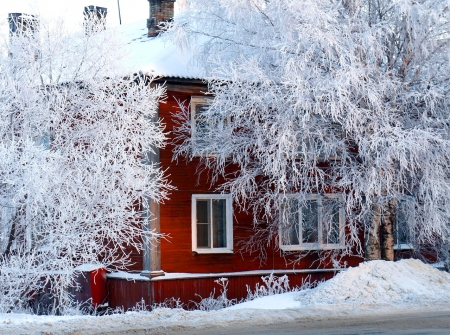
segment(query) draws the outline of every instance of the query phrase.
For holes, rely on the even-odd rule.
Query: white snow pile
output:
[[[450,274],[439,270],[414,259],[407,259],[396,262],[377,261],[365,262],[354,268],[350,268],[340,273],[330,280],[322,283],[314,289],[299,292],[296,298],[302,305],[333,304],[349,303],[356,304],[409,303],[416,305],[422,305],[428,302],[450,302]]]
[[[271,309],[306,308],[325,306],[330,307],[334,305],[340,308],[344,305],[362,306],[366,309],[371,306],[375,308],[394,304],[398,307],[415,306],[428,306],[432,304],[446,304],[450,302],[450,274],[439,270],[418,260],[408,259],[396,262],[376,261],[361,263],[358,267],[350,268],[341,272],[333,278],[325,282],[320,283],[316,288],[286,293],[280,295],[264,297],[230,307],[231,310],[242,309]]]

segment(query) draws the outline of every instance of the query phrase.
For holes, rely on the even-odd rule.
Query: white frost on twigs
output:
[[[407,220],[410,244],[416,249],[432,248],[426,251],[440,257],[449,235],[450,209],[450,132],[449,123],[450,38],[449,0],[426,0],[422,1],[386,0],[335,1],[319,0],[294,1],[290,0],[191,0],[169,28],[167,37],[183,48],[190,45],[187,41],[194,41],[206,36],[210,39],[197,49],[197,61],[202,64],[209,79],[209,93],[215,97],[211,105],[203,114],[201,140],[192,137],[189,110],[179,113],[179,126],[176,140],[175,159],[185,157],[190,160],[200,156],[203,164],[211,173],[213,183],[222,177],[226,180],[217,190],[232,194],[236,204],[254,212],[255,234],[242,245],[245,251],[258,252],[263,259],[267,243],[279,243],[279,227],[289,225],[288,211],[280,211],[290,194],[296,194],[304,205],[306,198],[300,195],[336,193],[345,195],[346,232],[344,247],[324,253],[340,256],[362,254],[361,230],[369,232],[375,221],[376,210],[410,197],[414,220]],[[337,256],[334,266],[342,266]]]
[[[36,312],[64,313],[74,302],[69,289],[74,286],[73,275],[77,265],[93,263],[112,269],[125,268],[132,264],[129,253],[142,251],[142,214],[149,201],[163,201],[171,188],[159,166],[149,161],[148,155],[164,145],[163,126],[156,116],[158,101],[166,94],[162,87],[149,87],[150,78],[135,76],[123,77],[121,67],[121,50],[113,32],[106,31],[85,35],[81,32],[70,36],[63,36],[64,26],[47,26],[42,21],[38,32],[25,31],[10,37],[4,36],[0,48],[0,279],[0,311],[10,311],[16,308],[32,308]],[[150,237],[158,237],[156,233],[150,231]]]

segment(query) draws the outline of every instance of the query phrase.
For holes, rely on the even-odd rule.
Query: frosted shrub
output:
[[[148,311],[150,310],[150,306],[146,304],[145,300],[142,297],[141,301],[137,302],[135,306],[130,310],[134,312],[139,312]]]
[[[269,276],[265,276],[261,277],[263,282],[263,286],[257,283],[253,291],[248,285],[246,285],[247,289],[247,296],[246,301],[250,301],[255,299],[261,297],[277,294],[279,294],[291,291],[289,284],[289,280],[286,274],[281,277],[277,277],[272,272]]]
[[[227,278],[220,278],[214,282],[221,286],[221,294],[215,299],[215,288],[208,298],[201,298],[200,303],[194,303],[195,307],[194,309],[198,309],[204,311],[218,310],[232,306],[238,303],[254,300],[254,299],[272,295],[290,292],[308,290],[314,287],[318,284],[316,281],[311,282],[311,277],[308,276],[302,280],[302,285],[299,287],[290,288],[289,281],[287,274],[277,278],[272,272],[269,276],[262,276],[261,279],[263,283],[261,286],[258,282],[253,291],[248,284],[246,285],[247,291],[247,297],[239,301],[236,299],[228,299],[227,294],[229,282]]]
[[[227,290],[229,282],[227,278],[220,278],[214,282],[220,286],[221,286],[220,295],[216,298],[214,298],[215,294],[215,288],[209,297],[205,298],[201,298],[201,301],[199,303],[195,303],[195,309],[200,309],[198,310],[206,311],[219,310],[236,304],[236,299],[227,299]]]
[[[161,308],[178,309],[184,309],[185,306],[178,297],[176,300],[173,296],[172,298],[167,298],[161,303],[156,303],[152,305],[152,310]]]

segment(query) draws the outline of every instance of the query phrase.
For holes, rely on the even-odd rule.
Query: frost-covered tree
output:
[[[170,186],[159,167],[145,160],[145,153],[164,145],[163,127],[154,117],[159,99],[165,94],[162,88],[149,86],[150,78],[128,75],[121,64],[121,47],[114,31],[103,30],[101,20],[93,25],[87,25],[78,33],[67,34],[63,24],[41,22],[38,27],[34,17],[22,16],[14,19],[19,29],[9,35],[2,36],[0,48],[0,284],[0,312],[10,311],[16,308],[27,308],[43,291],[53,304],[50,311],[54,313],[63,313],[74,304],[69,290],[74,284],[75,269],[79,264],[94,263],[110,269],[125,268],[131,264],[129,257],[130,249],[142,250],[142,237],[141,216],[149,201],[160,201],[166,197]],[[158,234],[150,232],[150,237]]]
[[[170,26],[166,35],[184,48],[195,47],[198,55],[197,61],[204,66],[213,100],[209,107],[195,116],[195,122],[190,122],[187,109],[182,114],[175,157],[199,157],[214,178],[224,176],[226,181],[218,190],[231,193],[240,206],[253,210],[255,235],[243,245],[250,251],[263,250],[269,241],[284,245],[308,245],[315,249],[332,241],[341,243],[340,247],[328,252],[340,256],[354,253],[365,254],[367,259],[394,259],[394,244],[408,244],[416,249],[448,245],[450,196],[449,161],[450,1],[444,0],[190,0],[187,7]],[[336,233],[336,217],[339,206],[345,207],[345,236]],[[319,199],[314,202],[311,194],[323,195]],[[361,231],[365,236],[365,246],[361,241]]]

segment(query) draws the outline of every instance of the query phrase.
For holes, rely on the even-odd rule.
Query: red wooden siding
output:
[[[169,144],[166,148],[160,151],[160,156],[162,168],[167,170],[173,185],[178,188],[170,194],[170,199],[160,206],[161,221],[161,232],[170,234],[170,239],[161,241],[161,270],[168,272],[204,273],[217,272],[233,272],[266,269],[293,269],[292,260],[296,259],[296,255],[288,255],[273,249],[273,244],[267,248],[267,258],[264,265],[255,259],[256,254],[197,254],[192,252],[191,237],[191,198],[192,194],[214,193],[214,187],[210,186],[207,171],[198,177],[197,173],[198,161],[188,162],[181,160],[177,162],[172,162],[173,144]],[[159,113],[166,127],[171,143],[172,137],[171,133],[176,125],[172,114],[179,110],[177,100],[189,103],[191,96],[201,95],[206,88],[196,88],[193,93],[188,93],[170,90],[170,84],[166,103],[160,105]],[[233,234],[234,250],[238,250],[237,241],[248,238],[252,233],[252,216],[235,210],[233,218]],[[309,269],[313,263],[319,264],[317,254],[311,253],[301,260],[301,264],[296,264],[295,268]],[[347,266],[354,266],[361,262],[362,258],[350,257],[343,260],[347,262]],[[182,89],[188,91],[186,87]]]
[[[160,303],[172,298],[178,299],[185,304],[185,308],[195,308],[195,302],[199,302],[203,298],[207,298],[215,289],[215,297],[220,296],[221,287],[213,281],[221,278],[220,273],[217,277],[199,278],[163,279],[148,281],[131,281],[122,279],[112,278],[108,278],[109,306],[112,308],[122,307],[126,310],[134,307],[144,299],[146,305],[150,306],[155,303]],[[247,297],[247,284],[253,291],[257,283],[262,284],[261,275],[247,275],[245,276],[228,276],[228,287],[227,298],[240,300]],[[306,281],[314,282],[315,281],[327,280],[333,277],[336,272],[330,271],[308,273],[288,274],[289,282],[291,288],[302,285]],[[275,274],[279,277],[283,274]]]
[[[198,161],[188,162],[181,160],[173,163],[173,130],[176,125],[172,114],[179,111],[178,101],[185,102],[187,106],[192,96],[199,96],[206,90],[206,86],[198,82],[190,84],[188,80],[177,82],[165,82],[168,88],[166,102],[160,104],[159,115],[166,127],[166,132],[169,138],[167,147],[160,150],[161,168],[166,171],[172,183],[177,189],[170,194],[170,199],[160,205],[160,232],[167,234],[167,239],[161,240],[161,269],[169,273],[215,273],[213,277],[199,277],[178,279],[158,278],[151,281],[146,280],[132,281],[110,277],[107,282],[110,308],[122,307],[126,310],[135,307],[143,298],[146,305],[161,303],[170,298],[180,299],[187,307],[193,307],[194,302],[200,302],[200,297],[207,298],[215,289],[215,296],[219,295],[221,287],[213,282],[221,277],[220,273],[278,269],[280,273],[295,268],[300,271],[295,274],[288,274],[291,287],[300,286],[309,274],[311,281],[329,279],[335,274],[331,269],[309,270],[319,266],[322,268],[331,265],[320,262],[317,253],[312,252],[304,256],[300,262],[292,262],[298,259],[298,254],[288,254],[275,250],[273,241],[266,248],[267,257],[264,263],[255,259],[256,254],[199,254],[192,252],[191,237],[191,204],[192,194],[201,194],[214,193],[214,186],[210,186],[207,172],[197,176]],[[228,298],[239,300],[247,296],[247,284],[253,289],[257,283],[262,284],[261,275],[251,275],[235,274],[229,277]],[[233,250],[238,251],[237,241],[247,240],[252,233],[252,216],[241,212],[233,211]],[[129,270],[139,273],[142,269],[142,254],[133,251],[131,255],[135,264]],[[349,266],[357,266],[363,259],[359,257],[347,257],[342,260]]]
[[[150,287],[150,281],[132,281],[120,279],[108,279],[107,285],[108,297],[108,306],[114,309],[120,307],[124,308],[124,310],[130,309],[136,306],[136,304],[141,302],[142,299],[144,299],[146,305],[149,305]]]

